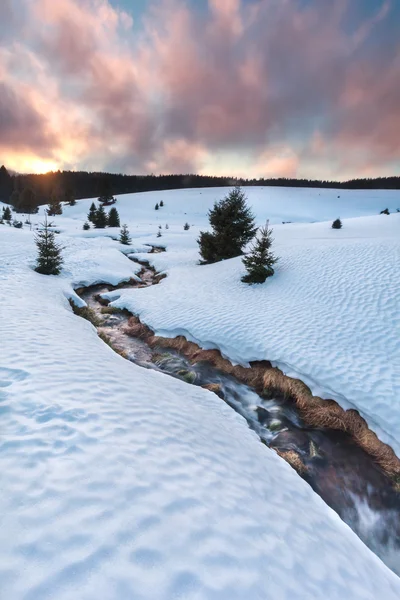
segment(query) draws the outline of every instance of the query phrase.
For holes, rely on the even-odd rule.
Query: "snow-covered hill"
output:
[[[316,395],[336,399],[344,408],[357,407],[374,430],[400,454],[400,213],[395,212],[400,203],[400,194],[396,191],[353,191],[281,188],[246,188],[246,194],[260,225],[268,218],[274,226],[275,252],[280,258],[274,277],[261,286],[249,287],[239,281],[244,269],[240,258],[209,266],[199,266],[197,239],[200,230],[208,227],[207,210],[229,190],[222,188],[169,191],[120,196],[117,206],[123,222],[128,222],[135,247],[149,241],[167,246],[168,253],[152,257],[154,266],[170,275],[160,287],[146,290],[125,290],[116,304],[127,307],[160,334],[167,336],[182,334],[206,347],[217,347],[234,362],[245,363],[252,360],[269,359],[289,374],[298,377],[310,385]],[[68,233],[81,236],[89,202],[80,200],[75,207],[67,207],[62,218],[56,220]],[[340,216],[344,224],[341,230],[331,229],[332,220]],[[156,212],[153,207],[162,200],[165,206]],[[389,215],[379,214],[386,206],[393,212]],[[155,237],[160,224],[163,228],[161,239]],[[189,231],[182,230],[186,220],[192,225]],[[98,236],[98,229],[85,234]],[[103,234],[110,235],[111,230],[105,229]]]
[[[119,252],[123,246],[105,236],[116,235],[117,230],[83,232],[82,226],[91,201],[80,201],[55,220],[66,261],[61,277],[45,277],[32,271],[35,255],[32,232],[0,225],[0,302],[1,318],[0,405],[1,419],[0,464],[3,486],[0,495],[0,590],[6,599],[148,600],[353,599],[400,598],[400,582],[282,459],[258,441],[243,419],[211,393],[129,363],[106,346],[89,323],[73,315],[67,300],[74,286],[102,281],[116,282],[133,275],[138,267]],[[207,222],[206,211],[225,190],[183,190],[120,197],[116,206],[134,238],[132,249],[154,241],[167,246],[167,253],[151,256],[157,268],[168,272],[168,278],[153,288],[121,292],[119,304],[128,306],[163,335],[185,334],[207,346],[215,345],[234,360],[244,362],[254,358],[271,358],[344,403],[354,402],[394,445],[399,443],[399,282],[400,214],[372,216],[387,206],[396,209],[396,194],[385,192],[363,193],[310,190],[248,190],[258,221],[297,221],[286,225],[275,225],[276,252],[281,258],[275,277],[261,286],[247,287],[240,283],[242,268],[240,258],[207,267],[197,265],[196,237]],[[329,222],[340,215],[344,229],[332,232]],[[170,227],[156,238],[159,223]],[[156,212],[153,205],[162,199],[166,205]],[[189,231],[182,230],[185,220],[192,225]]]

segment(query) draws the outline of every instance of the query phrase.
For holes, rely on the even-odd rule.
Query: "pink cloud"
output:
[[[233,153],[254,158],[249,171],[253,175],[300,176],[311,166],[340,175],[353,166],[360,171],[371,164],[372,156],[377,165],[400,158],[399,84],[400,47],[376,48],[372,56],[368,45],[390,16],[391,4],[385,1],[371,18],[359,18],[351,33],[341,27],[353,2],[346,0],[320,0],[301,8],[296,0],[273,0],[245,3],[238,0],[209,0],[209,11],[205,15],[183,0],[161,0],[147,10],[144,28],[139,35],[134,29],[132,17],[106,0],[18,0],[11,4],[9,0],[1,5],[0,13],[13,31],[12,42],[0,48],[0,114],[8,116],[0,120],[0,149],[17,155],[18,151],[51,158],[61,165],[82,164],[94,168],[115,168],[119,170],[196,171],[212,163],[212,153]],[[25,25],[16,14],[25,16]]]

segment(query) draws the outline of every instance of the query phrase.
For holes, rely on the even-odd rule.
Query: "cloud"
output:
[[[250,176],[311,175],[320,178],[322,172],[337,178],[354,171],[381,167],[400,159],[398,110],[399,102],[400,45],[390,24],[394,8],[389,1],[378,2],[375,12],[367,15],[362,0],[313,0],[303,4],[295,0],[209,0],[208,11],[200,11],[190,0],[160,0],[148,5],[141,30],[133,24],[132,16],[107,0],[3,0],[0,11],[3,30],[10,33],[0,52],[0,152],[14,156],[12,167],[18,169],[18,154],[49,159],[60,165],[92,169],[109,168],[138,172],[198,171],[213,165],[212,156],[244,156]]]

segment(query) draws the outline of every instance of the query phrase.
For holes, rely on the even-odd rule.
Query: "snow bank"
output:
[[[310,385],[316,395],[337,399],[344,408],[355,407],[360,410],[374,430],[400,454],[400,314],[400,214],[344,220],[343,230],[332,230],[329,223],[281,225],[275,227],[275,252],[280,257],[275,276],[262,285],[248,286],[240,282],[244,269],[240,258],[208,266],[196,266],[193,254],[179,252],[151,257],[157,269],[168,270],[169,277],[156,288],[141,290],[124,290],[115,305],[127,308],[138,315],[160,335],[172,337],[181,334],[207,348],[218,347],[223,355],[238,363],[245,364],[253,360],[269,359],[289,375],[298,377]]]
[[[33,235],[0,226],[1,330],[0,406],[1,414],[0,467],[2,475],[0,545],[0,588],[4,597],[14,600],[70,600],[173,599],[200,600],[297,599],[397,599],[400,594],[400,582],[282,459],[260,443],[241,418],[213,394],[156,372],[144,370],[119,357],[99,339],[93,327],[72,313],[65,296],[71,293],[71,284],[130,277],[136,267],[107,240],[63,239],[66,263],[62,278],[41,276],[32,271]],[[170,279],[156,287],[166,293],[175,276],[172,268]]]

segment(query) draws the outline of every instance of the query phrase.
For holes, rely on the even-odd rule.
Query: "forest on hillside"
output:
[[[400,189],[400,177],[372,178],[356,179],[343,182],[302,179],[275,178],[269,179],[248,179],[232,177],[220,177],[191,174],[161,175],[129,175],[95,172],[73,171],[59,171],[42,174],[35,174],[11,175],[3,165],[0,169],[0,201],[11,203],[17,210],[28,211],[42,204],[47,204],[51,198],[56,198],[60,201],[69,201],[70,199],[93,198],[105,195],[113,195],[151,191],[186,188],[221,187],[236,185],[259,186],[308,187],[321,188],[354,189]]]

